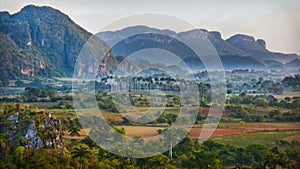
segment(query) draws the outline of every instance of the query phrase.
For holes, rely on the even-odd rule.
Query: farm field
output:
[[[280,95],[274,95],[275,98],[283,99],[287,97],[291,97],[289,98],[296,97],[300,97],[300,92],[288,92],[284,93]]]
[[[226,125],[228,125],[228,126],[232,125],[232,127],[228,128],[217,128],[214,132],[212,136],[217,136],[236,135],[246,133],[261,131],[275,131],[273,130],[284,131],[291,130],[300,131],[300,127],[299,123],[273,123],[265,124],[267,123],[258,124],[260,123],[249,124],[241,129],[236,127],[236,126],[240,124],[231,123]],[[120,126],[125,128],[126,130],[126,135],[129,136],[137,136],[146,137],[153,136],[157,135],[157,130],[160,129],[166,129],[162,127],[156,127],[136,126]],[[189,133],[190,138],[199,138],[202,128],[192,128]]]
[[[290,141],[292,141],[299,138],[300,131],[261,131],[259,132],[245,133],[237,135],[231,135],[220,137],[215,137],[209,138],[212,140],[218,143],[227,144],[233,145],[238,147],[242,147],[253,144],[273,145],[277,142],[281,140]]]
[[[217,128],[213,133],[211,139],[213,140],[220,141],[222,137],[226,140],[235,140],[238,136],[252,137],[252,136],[259,140],[264,140],[271,136],[275,140],[285,139],[288,141],[292,141],[300,138],[300,125],[297,121],[297,123],[247,123],[241,128],[239,123],[222,123],[218,126],[227,126],[227,128]],[[119,128],[125,128],[126,132],[126,135],[130,137],[139,136],[143,138],[147,138],[152,137],[158,135],[157,130],[161,129],[165,129],[167,127],[162,127],[140,126],[129,126],[123,125],[121,126],[116,126]],[[194,139],[198,139],[202,129],[203,128],[198,127],[192,128],[189,132],[189,136]],[[66,139],[83,139],[87,134],[83,129],[81,132],[81,136],[77,137],[73,137],[66,135],[63,137]],[[231,136],[234,137],[236,138],[231,138]],[[262,143],[262,141],[257,141]],[[250,144],[252,142],[247,142]],[[275,134],[278,133],[278,136]],[[270,135],[273,134],[274,136]]]
[[[266,132],[273,131],[277,132],[294,131],[300,131],[300,127],[299,123],[260,123],[246,124],[246,126],[240,127],[237,126],[240,124],[236,123],[232,123],[228,124],[220,124],[228,126],[228,128],[217,128],[212,135],[213,137],[226,136],[243,134],[247,133],[262,132]],[[199,136],[201,132],[202,129],[200,128],[192,128],[189,134],[191,138],[199,138]]]

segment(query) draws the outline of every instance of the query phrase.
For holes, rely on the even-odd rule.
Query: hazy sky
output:
[[[78,24],[87,30],[93,33],[97,33],[100,29],[108,24],[125,16],[147,12],[161,13],[176,16],[192,24],[198,28],[203,28],[212,31],[220,31],[223,38],[227,38],[237,33],[241,33],[250,35],[266,40],[268,49],[274,51],[290,53],[296,53],[300,54],[300,0],[254,0],[250,1],[242,0],[210,0],[206,1],[200,0],[121,0],[69,0],[41,0],[37,1],[31,0],[22,0],[18,1],[6,0],[0,0],[0,11],[8,11],[13,14],[18,11],[24,6],[30,4],[50,6],[59,10],[66,14]],[[176,31],[182,31],[180,29],[164,25],[163,28],[171,28]]]

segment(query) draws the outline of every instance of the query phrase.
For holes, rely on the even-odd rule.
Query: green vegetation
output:
[[[242,134],[225,136],[219,137],[214,137],[210,139],[214,141],[215,142],[223,144],[227,144],[239,147],[244,147],[252,144],[256,144],[267,145],[271,147],[282,141],[285,141],[287,137],[295,135],[300,134],[300,131],[261,131],[259,132],[248,133]]]
[[[291,91],[300,91],[300,75],[298,74],[297,73],[294,77],[290,76],[285,77],[282,82],[284,86],[289,88],[293,90]]]
[[[155,65],[145,60],[135,61],[126,57],[129,51],[140,49],[141,45],[118,46],[125,49],[122,56],[114,57],[111,50],[103,54],[103,42],[94,37],[90,40],[96,47],[90,50],[91,55],[106,55],[100,62],[93,57],[88,59],[86,54],[84,59],[90,60],[99,66],[99,70],[94,70],[96,81],[86,81],[79,78],[75,79],[66,78],[72,76],[77,58],[84,44],[92,35],[73,22],[68,16],[50,7],[37,7],[30,5],[13,15],[6,12],[0,12],[0,141],[0,169],[58,168],[77,169],[109,169],[113,168],[136,169],[161,168],[161,169],[190,168],[213,169],[232,168],[277,169],[275,168],[295,169],[300,167],[300,124],[300,75],[288,70],[290,65],[299,63],[299,58],[287,64],[280,64],[274,57],[278,59],[298,57],[297,55],[288,55],[270,52],[266,50],[264,41],[243,35],[235,35],[225,43],[218,32],[207,32],[208,37],[216,47],[225,68],[247,67],[252,68],[263,68],[282,67],[284,71],[239,69],[225,72],[227,94],[221,95],[226,97],[223,116],[212,137],[202,144],[198,143],[199,134],[206,120],[217,119],[213,117],[207,118],[213,102],[211,80],[207,71],[188,73],[179,66],[156,64],[161,67],[186,73],[188,77],[195,77],[195,92],[200,94],[196,97],[179,95],[181,89],[194,82],[189,79],[181,79],[176,76],[171,76],[162,71],[151,69],[139,72],[143,68]],[[179,128],[172,129],[169,135],[159,139],[146,142],[147,148],[160,150],[164,139],[172,138],[176,140],[180,139],[178,133],[186,134],[182,141],[174,147],[171,155],[167,152],[148,158],[130,158],[118,156],[108,152],[94,142],[89,136],[93,137],[97,141],[112,141],[119,139],[130,145],[137,143],[126,139],[125,135],[137,138],[138,142],[147,137],[152,137],[165,132],[177,120],[188,122],[193,118],[177,118],[182,106],[194,106],[199,104],[195,125],[188,132]],[[135,44],[140,44],[144,47],[156,47],[159,38],[160,49],[171,49],[175,53],[188,57],[184,59],[188,66],[203,66],[192,58],[194,54],[183,48],[177,48],[181,43],[167,36],[150,34],[131,36],[125,41],[129,43],[131,38]],[[80,123],[73,105],[73,99],[92,100],[96,97],[96,103],[105,119],[112,128],[104,128],[102,119],[95,117],[82,116],[87,119]],[[80,88],[95,83],[94,95],[82,96]],[[113,72],[121,62],[120,70],[131,75],[126,77],[114,76]],[[140,155],[141,146],[127,151]],[[91,67],[79,64],[78,71],[83,72]],[[146,43],[138,36],[156,40],[154,45],[151,41]],[[71,82],[82,82],[82,86],[72,88]],[[151,91],[159,91],[163,93],[151,97]],[[126,118],[119,113],[131,116],[134,120]],[[128,95],[122,94],[122,87],[126,89]],[[211,109],[212,117],[217,110]],[[82,103],[82,107],[88,107],[87,103]],[[171,46],[164,44],[171,41]],[[140,73],[132,76],[135,71]],[[189,37],[189,32],[183,33]],[[139,121],[148,121],[140,124]],[[272,60],[266,62],[265,58]],[[86,125],[91,127],[83,129]],[[90,109],[84,109],[87,113]],[[118,149],[121,153],[124,149]],[[135,110],[130,109],[131,105]],[[151,108],[151,112],[146,112]]]
[[[197,140],[193,140],[187,137],[178,145],[174,147],[172,158],[166,155],[169,152],[149,158],[139,159],[121,158],[102,149],[89,138],[85,136],[78,140],[73,136],[82,137],[81,127],[75,115],[70,118],[60,117],[63,131],[68,137],[70,136],[71,142],[65,139],[63,148],[58,148],[44,147],[40,149],[30,148],[24,148],[24,143],[12,144],[9,141],[9,135],[6,134],[8,130],[2,130],[0,134],[1,137],[0,142],[1,165],[5,168],[45,168],[60,168],[62,165],[65,168],[157,168],[211,168],[236,167],[271,168],[275,166],[286,168],[296,168],[300,161],[298,157],[300,154],[299,142],[291,140],[291,136],[299,135],[300,131],[265,131],[218,137],[214,137],[200,145]],[[114,127],[119,133],[126,134],[128,133],[133,136],[139,135],[146,131],[147,127],[130,126],[116,126]],[[17,110],[21,111],[26,110],[31,106],[24,107],[12,104],[4,106],[0,116],[3,121]],[[222,123],[219,125],[228,128],[239,128],[244,131],[243,128],[260,125],[271,125],[274,123],[259,123],[251,124],[246,122],[242,123]],[[44,113],[40,114],[37,110],[33,110],[31,114],[25,117],[28,120],[34,120],[35,114],[39,114],[41,118]],[[293,123],[275,124],[273,125],[284,127],[289,126],[293,126]],[[178,108],[170,108],[166,113],[172,115]],[[148,128],[156,132],[162,131],[166,127],[159,128]],[[38,135],[44,136],[41,139],[46,139],[48,135],[41,135],[42,130],[38,128]],[[20,129],[26,129],[26,123],[20,122]],[[38,160],[38,162],[28,163],[28,160]],[[1,124],[10,125],[13,123],[2,122]],[[15,138],[23,138],[21,134]],[[37,121],[34,123],[38,124],[41,122]],[[155,133],[151,133],[150,138]],[[54,116],[58,113],[53,113]]]

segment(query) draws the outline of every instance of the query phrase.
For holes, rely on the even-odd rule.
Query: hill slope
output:
[[[15,78],[21,74],[26,75],[55,76],[71,76],[73,71],[74,65],[77,57],[82,47],[91,34],[76,24],[66,15],[55,9],[48,7],[38,7],[30,5],[25,7],[18,13],[11,15],[6,12],[0,12],[0,39],[1,46],[7,46],[1,48],[1,60],[6,60],[5,65],[1,66],[3,72],[7,72],[4,75],[10,78]]]

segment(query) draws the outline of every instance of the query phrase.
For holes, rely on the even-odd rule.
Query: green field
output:
[[[253,144],[273,145],[277,142],[281,140],[292,141],[287,138],[292,138],[290,137],[296,135],[298,136],[300,133],[300,131],[260,131],[262,132],[244,133],[246,134],[233,135],[218,137],[214,137],[210,139],[218,143],[227,144],[233,145],[238,147],[242,147]],[[294,137],[297,138],[299,138],[298,137]]]

